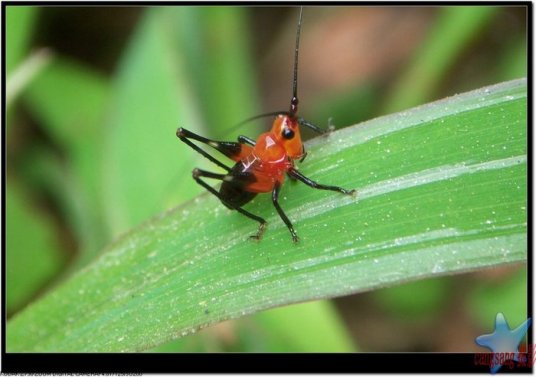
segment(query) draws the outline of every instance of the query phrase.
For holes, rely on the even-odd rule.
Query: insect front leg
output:
[[[294,168],[288,169],[288,175],[300,181],[313,188],[317,189],[335,191],[348,195],[356,195],[356,189],[350,190],[346,189],[336,186],[326,185],[320,184],[310,179],[302,174]]]
[[[331,125],[326,129],[322,129],[322,128],[309,122],[303,118],[299,117],[301,118],[298,118],[298,122],[300,126],[304,126],[309,128],[315,132],[316,132],[322,135],[329,135],[334,129],[335,128]]]
[[[226,200],[222,197],[220,193],[200,178],[203,177],[220,180],[223,181],[227,179],[232,178],[232,176],[225,174],[219,174],[210,172],[195,168],[192,172],[192,176],[195,181],[207,190],[214,195],[230,208],[235,210],[251,219],[256,221],[259,223],[259,227],[257,233],[249,237],[257,240],[261,239],[266,227],[267,223],[264,219],[251,213],[236,205]]]
[[[280,206],[278,200],[281,184],[277,183],[274,188],[272,192],[272,199],[274,206],[276,209],[282,220],[283,220],[290,232],[294,243],[297,243],[299,239],[294,229],[292,224]]]

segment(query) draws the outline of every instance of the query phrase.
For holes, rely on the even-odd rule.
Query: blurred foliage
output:
[[[419,321],[438,314],[440,311],[445,310],[451,290],[449,284],[451,279],[447,278],[436,278],[411,283],[387,289],[381,290],[376,293],[375,297],[378,302],[383,308],[396,317],[410,321]]]
[[[102,122],[108,109],[109,85],[105,78],[77,63],[59,57],[28,87],[25,102],[33,117],[40,120],[52,142],[68,157],[68,163],[64,164],[61,159],[50,156],[50,152],[41,148],[33,153],[25,160],[23,168],[35,179],[39,181],[42,185],[61,207],[62,212],[79,242],[78,258],[74,266],[79,267],[93,259],[99,249],[103,247],[109,238],[102,219],[102,197],[100,171],[97,167],[101,160],[103,133]],[[57,175],[53,175],[56,179],[49,179],[50,169],[39,167],[46,160],[52,169],[61,170]]]
[[[33,207],[29,195],[17,184],[11,181],[7,188],[6,199],[8,204],[6,216],[9,220],[6,225],[6,258],[7,262],[6,271],[6,279],[9,283],[6,300],[7,312],[11,313],[20,308],[50,283],[51,279],[60,272],[66,261],[66,256],[60,253],[61,248],[55,233],[56,229],[46,214]]]
[[[6,6],[6,70],[8,83],[12,73],[28,59],[36,48],[49,47],[56,56],[50,65],[31,78],[19,94],[17,106],[10,106],[8,114],[6,216],[7,240],[7,313],[12,314],[41,295],[57,282],[94,260],[104,245],[133,226],[162,211],[194,197],[201,191],[186,174],[194,166],[209,166],[190,150],[179,144],[173,134],[180,125],[203,134],[233,139],[239,132],[254,136],[261,129],[248,125],[238,130],[231,127],[241,120],[259,111],[263,83],[257,83],[256,60],[251,51],[257,29],[252,9],[215,7],[142,8],[115,71],[104,74],[90,65],[56,49],[55,45],[33,45],[40,21],[51,18],[55,7],[10,6]],[[512,26],[520,16],[507,7],[450,7],[439,8],[431,26],[412,58],[402,65],[390,82],[371,81],[352,88],[313,97],[312,113],[308,117],[323,122],[333,116],[338,127],[484,85],[526,76],[527,46],[526,25]],[[210,331],[184,338],[170,345],[171,351],[233,350],[237,351],[336,350],[350,349],[341,324],[328,302],[319,310],[313,303],[300,309],[284,308],[237,321],[232,330],[239,339],[224,347]],[[526,292],[522,289],[527,277],[522,269],[508,278],[476,282],[470,291],[467,308],[478,327],[493,320],[496,311],[503,311],[513,325],[524,317]],[[378,291],[376,302],[380,308],[407,317],[432,314],[448,305],[448,298],[455,294],[453,286],[447,277]],[[288,8],[288,24],[295,24],[294,10]],[[494,30],[505,25],[511,28],[495,37]],[[315,339],[306,337],[315,326],[319,332]],[[291,346],[276,335],[285,332]],[[87,45],[90,55],[101,46]],[[309,317],[316,323],[299,320]]]
[[[464,6],[464,7],[444,7],[435,24],[407,69],[396,81],[385,99],[384,111],[388,113],[402,110],[436,98],[435,92],[440,82],[444,79],[449,68],[454,64],[456,59],[472,40],[477,37],[483,27],[488,25],[491,17],[495,15],[499,8],[491,7]]]
[[[184,337],[153,349],[152,352],[198,352],[202,351],[215,352],[264,352],[268,351],[279,352],[355,352],[356,348],[349,334],[339,319],[338,314],[329,301],[315,301],[268,310],[260,313],[252,317],[224,322],[193,336]]]
[[[6,8],[6,68],[7,74],[11,73],[16,66],[20,64],[27,55],[30,47],[30,42],[36,19],[38,15],[39,8],[31,6],[11,6]]]
[[[486,282],[480,281],[476,282],[469,295],[467,303],[471,310],[472,315],[475,321],[482,329],[486,331],[491,328],[497,313],[502,312],[512,328],[516,327],[527,319],[528,307],[526,298],[528,287],[527,272],[524,268],[519,270],[500,276],[490,282]]]

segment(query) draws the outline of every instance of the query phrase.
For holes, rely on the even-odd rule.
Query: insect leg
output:
[[[231,176],[224,174],[219,174],[210,172],[195,168],[192,172],[192,175],[195,181],[231,208],[235,210],[253,220],[259,222],[259,226],[258,230],[256,234],[249,237],[257,240],[261,239],[266,227],[267,223],[264,219],[249,212],[240,207],[233,204],[227,201],[221,196],[219,192],[202,180],[201,177],[203,177],[221,180],[225,180],[226,178]]]
[[[289,176],[299,180],[309,186],[316,189],[336,191],[344,194],[351,195],[355,195],[356,190],[349,190],[336,186],[326,185],[320,184],[314,181],[303,175],[295,169],[291,168],[287,172]]]
[[[304,126],[307,127],[320,134],[326,135],[332,132],[334,128],[331,126],[326,130],[323,129],[307,121],[303,118],[298,118],[298,122],[300,126]]]
[[[298,242],[299,239],[294,229],[292,224],[280,206],[278,202],[278,199],[281,185],[277,183],[274,188],[272,192],[272,200],[275,207],[282,220],[283,220],[290,232],[294,243]]]
[[[239,136],[238,137],[238,142],[242,144],[247,144],[251,146],[255,146],[256,142],[252,139],[246,136],[242,135],[241,135]]]
[[[214,147],[211,143],[217,143],[196,134],[181,127],[177,130],[176,134],[179,139],[196,151],[212,162],[221,167],[227,171],[232,170],[227,166],[209,154],[189,140],[190,138],[201,142]]]

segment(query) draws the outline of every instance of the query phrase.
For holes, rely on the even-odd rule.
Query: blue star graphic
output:
[[[494,354],[500,353],[502,357],[494,357],[492,364],[490,367],[492,375],[497,372],[505,361],[513,359],[513,360],[518,361],[518,348],[521,341],[525,335],[531,322],[530,318],[515,329],[511,330],[503,314],[504,313],[498,313],[495,322],[495,331],[491,334],[482,335],[476,338],[476,343],[481,346],[489,348]],[[513,358],[509,356],[513,354]]]

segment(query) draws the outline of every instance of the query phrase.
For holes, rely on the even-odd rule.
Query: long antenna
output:
[[[291,101],[290,110],[290,115],[293,116],[297,113],[298,107],[297,86],[298,64],[298,56],[300,36],[301,27],[302,19],[303,7],[300,7],[299,21],[298,21],[296,37],[295,52],[294,67],[293,90]]]

